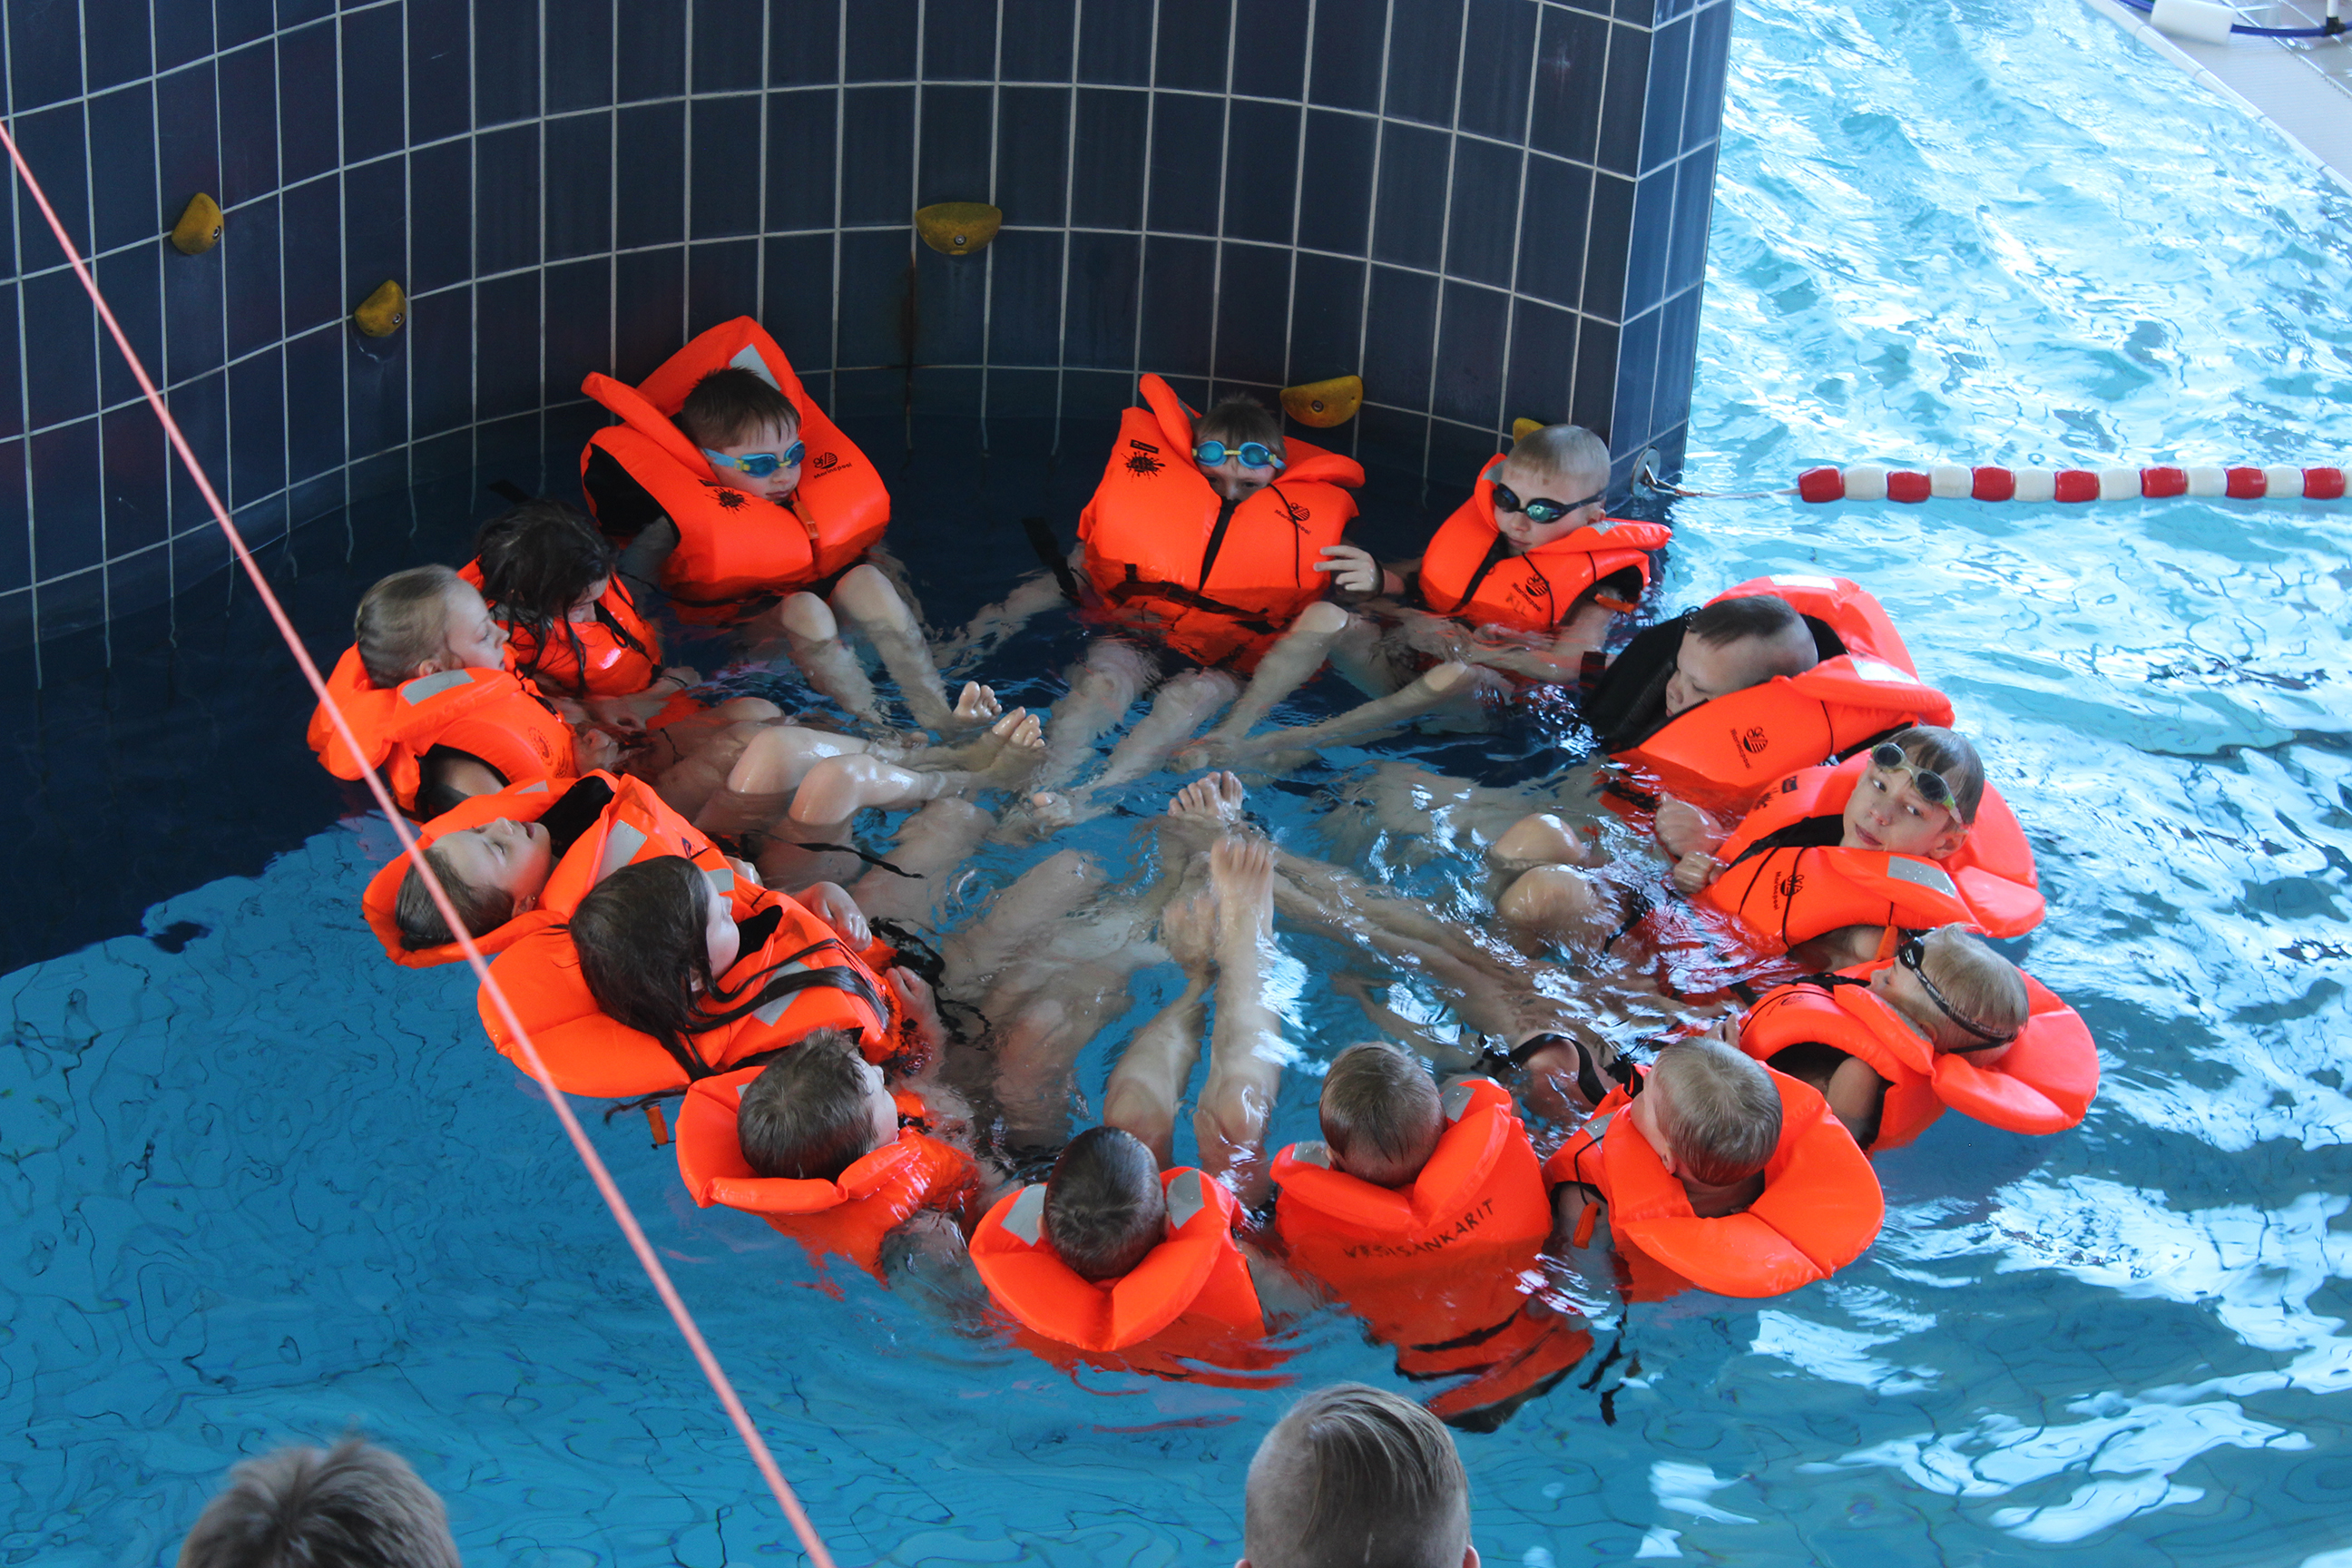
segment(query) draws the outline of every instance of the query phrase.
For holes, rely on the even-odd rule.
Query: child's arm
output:
[[[1003,600],[978,610],[962,632],[940,646],[936,655],[942,667],[952,660],[987,653],[1013,635],[1037,616],[1069,602],[1055,576],[1049,573],[1023,581]],[[1086,572],[1084,542],[1074,548],[1067,563],[1075,575],[1082,579]]]
[[[1404,594],[1408,573],[1418,568],[1418,561],[1405,563],[1402,571],[1381,565],[1369,552],[1357,546],[1344,543],[1324,547],[1311,570],[1330,574],[1332,586],[1340,594],[1360,596],[1381,595],[1395,597]]]
[[[615,571],[649,593],[661,594],[660,582],[667,561],[681,542],[677,526],[666,517],[657,517],[643,528],[618,556]]]

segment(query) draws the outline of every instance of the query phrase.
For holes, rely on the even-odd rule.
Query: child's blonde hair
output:
[[[448,566],[435,564],[408,569],[383,577],[364,594],[354,616],[354,640],[368,678],[380,689],[391,689],[414,678],[418,666],[446,653],[449,638],[447,599],[452,587],[466,586],[462,578]]]
[[[1588,486],[1606,486],[1612,465],[1608,447],[1593,432],[1570,423],[1545,426],[1514,441],[1510,455],[1564,478],[1574,479]]]
[[[1655,1058],[1644,1092],[1663,1095],[1654,1107],[1657,1121],[1683,1172],[1700,1183],[1719,1186],[1742,1181],[1766,1167],[1779,1143],[1782,1119],[1780,1099],[1766,1068],[1740,1051],[1713,1038],[1699,1037],[1670,1045]]]
[[[1348,1047],[1334,1061],[1326,1077],[1318,1103],[1325,1142],[1349,1173],[1380,1185],[1397,1186],[1415,1178],[1434,1151],[1444,1128],[1444,1109],[1433,1077],[1420,1062],[1391,1044],[1374,1042]]]
[[[1985,1035],[2013,1037],[2022,1030],[2030,1016],[2030,998],[2021,972],[1983,941],[1956,926],[1943,926],[1927,935],[1921,955],[1922,973],[1954,1010],[1983,1028],[1983,1035],[1963,1026],[1931,1004],[1926,1011],[1929,1016],[1916,1020],[1939,1052],[1985,1049],[2001,1042]]]

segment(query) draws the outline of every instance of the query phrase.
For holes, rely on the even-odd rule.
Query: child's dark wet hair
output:
[[[501,889],[478,888],[457,877],[436,847],[425,847],[423,857],[434,871],[470,934],[478,939],[513,919],[515,898]],[[412,866],[403,879],[395,900],[394,916],[404,951],[413,952],[446,945],[457,939],[430,895],[421,874]]]
[[[580,901],[568,923],[584,980],[599,1007],[617,1022],[652,1037],[683,1062],[690,1037],[711,1026],[698,997],[717,993],[707,944],[708,899],[716,896],[698,866],[681,857],[666,855],[616,868]]]
[[[716,449],[751,439],[763,430],[774,427],[795,433],[800,427],[799,413],[790,398],[759,373],[737,366],[728,366],[706,374],[687,396],[675,420],[681,430],[699,446]]]
[[[1901,747],[1909,764],[1915,769],[1940,773],[1951,794],[1952,808],[1963,825],[1974,825],[1985,792],[1986,777],[1981,757],[1970,741],[1954,730],[1937,726],[1920,725],[1906,729],[1889,737],[1889,742]]]
[[[442,656],[449,643],[447,595],[464,582],[450,567],[433,563],[392,574],[373,584],[363,596],[354,615],[354,642],[369,679],[377,688],[388,689],[413,679],[419,665]]]
[[[1083,1279],[1097,1282],[1120,1278],[1137,1267],[1162,1239],[1167,1209],[1156,1159],[1145,1144],[1123,1130],[1100,1125],[1079,1134],[1061,1153],[1046,1184],[1044,1209],[1044,1237],[1062,1261]]]
[[[577,678],[572,683],[574,696],[585,692],[586,658],[568,618],[569,613],[594,586],[614,577],[617,560],[612,546],[587,518],[562,501],[534,498],[484,523],[474,545],[485,597],[509,624],[527,631],[533,639],[529,664],[518,672],[545,681],[543,653],[556,636],[570,639]],[[614,626],[613,631],[641,652],[648,652],[624,630]]]
[[[1276,457],[1286,458],[1281,420],[1262,404],[1247,395],[1232,395],[1217,401],[1197,422],[1194,433],[1195,443],[1215,439],[1233,448],[1255,440],[1267,447]]]
[[[1318,1103],[1324,1138],[1336,1160],[1350,1173],[1380,1185],[1399,1186],[1417,1177],[1435,1148],[1444,1129],[1444,1107],[1433,1079],[1420,1061],[1391,1044],[1377,1042],[1349,1047],[1336,1058],[1327,1074]]]
[[[801,1180],[835,1180],[875,1147],[862,1057],[852,1036],[840,1029],[819,1029],[765,1068],[742,1091],[738,1112],[738,1135],[745,1161],[759,1176]]]

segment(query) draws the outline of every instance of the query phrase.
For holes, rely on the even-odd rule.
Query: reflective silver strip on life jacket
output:
[[[1167,1233],[1172,1237],[1200,1214],[1206,1201],[1202,1184],[1204,1179],[1198,1170],[1186,1170],[1166,1189]]]
[[[796,991],[787,993],[773,998],[755,1010],[751,1016],[761,1024],[772,1026],[778,1023],[788,1009],[804,993]],[[769,980],[782,974],[807,973],[817,967],[795,959],[779,966],[768,973]]]
[[[1906,881],[1956,900],[1959,897],[1956,884],[1938,868],[1929,862],[1898,855],[1890,857],[1885,873],[1897,879]]]
[[[1853,655],[1853,672],[1863,679],[1877,683],[1918,687],[1922,684],[1916,678],[1896,667],[1866,656]]]
[[[595,879],[600,882],[619,868],[630,863],[646,841],[646,834],[625,822],[615,821],[610,828]]]
[[[403,685],[400,689],[403,700],[412,705],[420,704],[444,692],[471,683],[471,671],[462,668],[415,679]]]
[[[1306,1141],[1292,1145],[1287,1152],[1294,1162],[1316,1165],[1327,1169],[1331,1169],[1331,1161],[1328,1144],[1321,1141]]]
[[[1044,1184],[1032,1184],[1024,1187],[1006,1211],[1001,1223],[1003,1229],[1028,1246],[1035,1247],[1040,1244],[1045,1193]]]
[[[736,885],[736,875],[731,868],[721,867],[717,868],[706,868],[704,875],[714,891],[722,896],[731,896]]]
[[[550,787],[548,781],[542,779],[517,788],[511,792],[519,794],[547,793]]]
[[[1443,1100],[1444,1112],[1447,1122],[1458,1122],[1469,1107],[1474,1097],[1476,1085],[1493,1081],[1483,1078],[1465,1078],[1456,1082],[1445,1090]]]
[[[1777,586],[1834,591],[1838,585],[1836,578],[1822,575],[1798,574],[1770,575],[1767,580]]]
[[[761,355],[756,344],[746,344],[729,363],[730,367],[747,370],[757,375],[773,389],[781,390],[775,375]]]

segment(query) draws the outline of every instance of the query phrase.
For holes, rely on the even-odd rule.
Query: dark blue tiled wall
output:
[[[1162,370],[1190,396],[1362,373],[1369,403],[1338,441],[1460,478],[1517,417],[1573,418],[1606,431],[1622,464],[1653,444],[1677,460],[1688,408],[1731,0],[3,0],[8,121],[217,485],[257,539],[375,494],[580,441],[602,418],[576,390],[590,369],[639,378],[694,331],[742,311],[766,320],[819,396],[851,413],[898,407],[1000,417],[1104,414],[1127,402],[1139,371]],[[0,279],[0,645],[58,634],[158,598],[223,561],[196,491],[178,472],[35,210],[9,204],[10,276]],[[949,260],[912,242],[910,209],[941,199],[993,200],[1006,227],[979,258]],[[184,258],[159,237],[197,190],[227,209],[226,238],[208,255]],[[411,325],[388,341],[356,335],[347,312],[387,277],[409,289]]]

